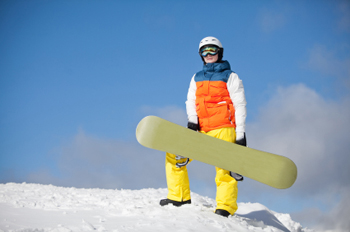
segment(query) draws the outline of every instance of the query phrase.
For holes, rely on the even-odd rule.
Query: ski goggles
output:
[[[216,55],[218,53],[219,49],[218,47],[212,46],[208,46],[206,47],[205,47],[200,50],[200,54],[202,57],[206,57],[208,54],[212,55]]]

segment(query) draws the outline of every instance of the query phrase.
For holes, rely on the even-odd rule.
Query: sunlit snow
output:
[[[158,231],[237,231],[256,231],[275,232],[280,231],[303,232],[311,232],[311,230],[304,228],[298,223],[293,221],[289,214],[282,214],[274,212],[259,203],[239,203],[239,208],[235,215],[227,218],[214,214],[215,206],[215,200],[192,192],[192,204],[180,207],[168,206],[163,207],[159,206],[159,200],[166,197],[167,189],[152,189],[130,190],[119,189],[115,190],[99,189],[86,189],[58,187],[50,185],[6,183],[8,184],[0,184],[0,231],[51,231],[58,232],[81,231],[147,231],[151,232]]]

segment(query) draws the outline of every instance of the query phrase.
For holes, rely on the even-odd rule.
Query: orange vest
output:
[[[235,122],[235,110],[228,91],[226,83],[229,76],[232,72],[229,68],[230,68],[227,61],[228,66],[224,63],[207,64],[208,68],[203,71],[197,73],[195,79],[197,88],[196,91],[196,111],[198,116],[200,128],[203,131],[207,132],[216,129],[227,127],[236,127]]]

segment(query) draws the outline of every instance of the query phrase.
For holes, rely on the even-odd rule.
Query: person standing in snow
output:
[[[188,117],[188,128],[223,140],[241,145],[246,146],[245,126],[246,112],[246,102],[243,85],[237,74],[232,71],[228,61],[222,60],[223,56],[223,47],[220,41],[214,37],[206,37],[200,41],[199,48],[199,53],[204,64],[203,69],[195,74],[191,80],[188,92],[186,104],[186,109]],[[166,153],[166,176],[168,188],[168,194],[167,198],[160,201],[161,206],[171,204],[178,206],[191,203],[190,188],[188,174],[186,165],[191,161],[187,158],[168,153]],[[226,217],[234,214],[238,208],[237,203],[237,195],[238,193],[237,182],[244,180],[241,175],[216,167],[216,176],[215,180],[217,188],[216,199],[217,205],[215,213]]]

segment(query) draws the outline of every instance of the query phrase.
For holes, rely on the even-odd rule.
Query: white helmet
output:
[[[206,45],[215,45],[219,47],[219,48],[223,48],[222,44],[221,43],[217,38],[210,36],[208,37],[206,37],[200,41],[199,46],[199,51],[200,49],[200,48]]]

